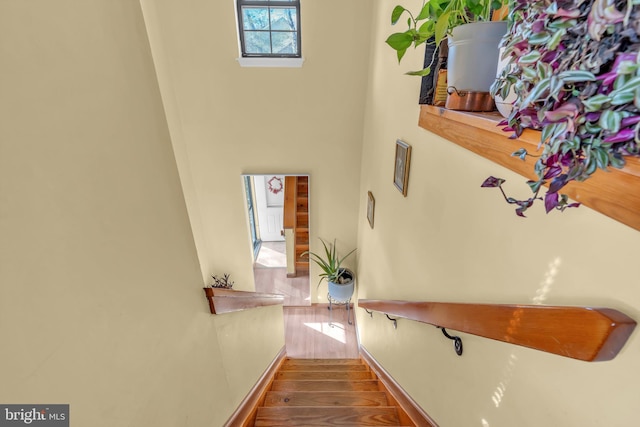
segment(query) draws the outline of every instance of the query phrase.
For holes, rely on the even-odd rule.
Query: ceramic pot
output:
[[[512,85],[508,94],[506,98],[502,98],[500,94],[496,94],[495,99],[495,103],[496,107],[499,112],[503,117],[508,118],[513,109],[513,102],[517,99],[517,95],[515,92],[514,86]],[[504,48],[499,49],[499,58],[501,58],[498,63],[497,72],[496,76],[499,77],[503,69],[509,65],[511,58],[509,57],[502,59]]]
[[[350,278],[351,280],[346,283],[341,284],[328,281],[328,291],[329,295],[334,301],[339,302],[345,302],[349,300],[352,296],[354,291],[354,287],[355,281],[353,272],[347,269],[343,269],[342,277],[346,279]]]
[[[462,25],[454,28],[448,39],[449,52],[448,57],[448,87],[454,87],[459,91],[482,92],[490,92],[490,87],[496,78],[496,70],[499,59],[499,44],[507,29],[507,21],[492,21],[490,22],[479,22]]]

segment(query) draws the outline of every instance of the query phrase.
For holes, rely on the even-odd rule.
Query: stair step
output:
[[[309,273],[309,263],[307,262],[296,262],[296,277],[300,277]]]
[[[296,256],[300,257],[302,254],[304,252],[309,250],[309,247],[308,243],[304,244],[305,243],[300,243],[296,242],[295,249]],[[306,256],[305,259],[307,259]]]
[[[298,197],[296,201],[296,206],[297,212],[308,212],[308,197],[303,195],[298,195]]]
[[[298,391],[294,392],[280,391],[271,391],[266,394],[264,406],[284,406],[288,407],[305,406],[387,406],[389,405],[385,392],[380,391]]]
[[[299,244],[307,245],[308,247],[309,241],[308,229],[296,229],[295,235],[296,243]]]
[[[255,424],[256,427],[275,426],[359,426],[399,426],[399,421],[396,407],[383,407],[258,407]]]
[[[298,227],[304,228],[308,228],[308,216],[307,212],[302,214],[298,213],[296,216],[296,223]]]
[[[291,380],[287,381],[283,380],[274,380],[271,389],[273,391],[379,391],[380,389],[377,380],[361,380],[357,381],[339,380]]]
[[[334,365],[363,365],[361,359],[329,359],[307,358],[286,358],[282,365],[327,365],[325,364]]]
[[[276,373],[275,379],[278,380],[356,380],[375,379],[375,375],[368,371],[280,371]]]
[[[368,367],[364,365],[336,364],[311,365],[305,364],[283,364],[280,369],[282,371],[350,371],[369,371]]]

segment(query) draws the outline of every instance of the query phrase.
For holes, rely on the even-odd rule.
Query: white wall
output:
[[[420,58],[411,51],[398,67],[394,52],[382,42],[393,30],[388,21],[394,2],[378,1],[372,3],[374,28],[364,138],[360,189],[361,213],[366,211],[366,191],[372,191],[376,199],[375,228],[371,229],[363,214],[359,216],[359,298],[502,303],[607,306],[620,310],[635,319],[640,319],[640,290],[634,267],[640,239],[639,232],[584,207],[546,216],[541,206],[529,210],[527,219],[518,218],[495,190],[479,188],[489,174],[506,178],[508,190],[526,195],[528,190],[523,178],[417,126],[419,81],[402,73],[420,67]],[[383,315],[369,316],[357,309],[360,336],[363,344],[442,427],[453,426],[501,427],[550,425],[575,426],[634,426],[640,393],[635,385],[640,378],[640,343],[635,332],[614,361],[589,364],[464,334],[465,354],[457,358],[450,342],[434,327],[400,320],[397,331]],[[408,192],[405,199],[393,185],[394,143],[399,137],[413,146]],[[419,8],[420,1],[407,1],[402,3]]]
[[[139,3],[126,0],[4,0],[0,2],[0,332],[0,403],[70,403],[73,426],[221,426],[284,343],[280,306],[215,317],[210,315],[202,289],[203,283]]]
[[[203,277],[207,279],[212,274],[231,273],[238,289],[253,290],[252,260],[241,179],[242,173],[310,174],[310,206],[311,250],[322,249],[318,237],[330,240],[337,238],[340,251],[348,251],[356,245],[361,144],[366,81],[368,77],[369,0],[345,1],[341,0],[301,1],[302,48],[305,62],[302,68],[241,68],[236,60],[238,56],[234,4],[233,0],[221,1],[189,0],[177,2],[169,0],[142,0],[144,12],[161,89],[181,176],[189,176],[185,192],[196,239]],[[326,302],[326,286],[317,293]],[[316,267],[312,266],[311,277],[317,277]]]

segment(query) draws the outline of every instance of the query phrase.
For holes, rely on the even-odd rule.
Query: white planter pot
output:
[[[513,109],[513,104],[517,97],[514,86],[512,85],[508,94],[506,98],[502,98],[498,92],[495,97],[495,101],[496,107],[499,112],[503,117],[508,118],[511,113]],[[507,58],[499,60],[497,71],[497,77],[499,77],[503,69],[509,65],[511,58],[507,57]],[[501,58],[504,51],[504,47],[499,50],[499,58]]]
[[[495,81],[497,65],[499,61],[499,44],[507,29],[507,21],[493,21],[491,22],[479,22],[462,25],[454,28],[448,39],[448,45],[449,49],[447,78],[449,87],[455,87],[458,91],[489,92],[491,84]]]
[[[336,283],[329,281],[328,284],[328,292],[331,299],[337,302],[346,302],[352,297],[354,290],[355,279],[353,274],[350,270],[346,270],[346,274],[351,277],[351,281],[347,283],[341,284]]]

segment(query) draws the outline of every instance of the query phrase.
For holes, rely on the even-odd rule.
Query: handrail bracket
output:
[[[454,349],[457,355],[461,356],[463,352],[463,346],[461,338],[457,336],[451,336],[451,335],[447,333],[446,328],[438,326],[436,327],[441,329],[444,336],[449,339],[454,341]]]
[[[393,318],[392,318],[387,314],[385,312],[385,316],[388,317],[386,318],[393,322],[394,329],[397,329],[397,319]]]

